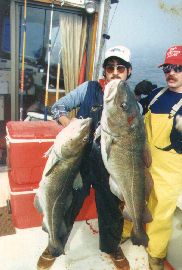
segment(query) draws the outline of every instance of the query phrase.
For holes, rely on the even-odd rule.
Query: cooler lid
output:
[[[57,124],[56,121],[28,121],[22,122],[24,121],[11,121],[7,123],[6,127],[8,135],[13,139],[54,139],[56,136],[63,128],[62,126]]]

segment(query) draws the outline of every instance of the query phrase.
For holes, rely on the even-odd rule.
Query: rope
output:
[[[112,17],[110,23],[108,27],[108,34],[110,29],[110,28],[112,24],[112,22],[116,13],[118,7],[119,1],[116,6]]]
[[[91,225],[91,221],[90,223],[87,219],[86,222],[86,223],[89,227],[93,234],[95,234],[99,233],[99,231],[95,229],[94,228],[92,224]]]

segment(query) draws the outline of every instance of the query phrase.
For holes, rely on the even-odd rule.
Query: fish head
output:
[[[112,129],[113,131],[113,126],[115,126],[117,130],[119,127],[130,127],[136,123],[137,117],[140,113],[139,114],[139,109],[134,95],[131,91],[127,83],[126,82],[121,80],[115,79],[107,84],[105,89],[104,92],[104,113],[106,114],[107,124],[108,125],[112,125]]]
[[[70,156],[76,155],[82,151],[89,140],[89,136],[91,124],[91,118],[88,118],[84,119],[76,119],[69,124],[65,129],[66,130],[65,135],[66,136],[65,141],[61,148],[61,150],[62,156],[63,156],[67,158]]]

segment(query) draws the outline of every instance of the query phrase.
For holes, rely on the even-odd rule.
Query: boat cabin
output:
[[[5,163],[5,127],[7,122],[11,120],[24,120],[30,107],[38,104],[37,110],[41,111],[45,104],[48,108],[60,97],[74,88],[79,84],[87,80],[98,77],[105,40],[110,7],[110,1],[96,1],[74,0],[65,1],[59,0],[55,1],[49,0],[1,0],[0,3],[0,163]]]

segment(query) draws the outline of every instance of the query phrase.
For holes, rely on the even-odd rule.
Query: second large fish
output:
[[[72,122],[58,134],[53,146],[50,151],[49,155],[35,199],[35,205],[43,215],[43,228],[49,235],[49,242],[48,246],[49,250],[53,256],[58,256],[64,252],[64,247],[70,232],[69,221],[65,217],[72,202],[72,190],[76,177],[79,173],[80,165],[84,152],[85,147],[88,141],[91,122],[91,118],[85,119],[77,119]]]
[[[104,106],[101,121],[101,147],[102,157],[106,168],[111,176],[109,181],[111,190],[120,200],[124,199],[126,206],[127,214],[133,222],[133,230],[131,239],[132,239],[133,244],[148,246],[148,237],[143,228],[143,223],[150,220],[151,216],[145,217],[146,210],[145,209],[145,166],[143,156],[144,156],[145,142],[145,134],[143,120],[133,93],[130,90],[126,82],[118,80],[112,80],[106,87],[104,94]]]

